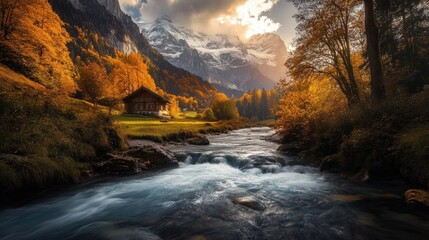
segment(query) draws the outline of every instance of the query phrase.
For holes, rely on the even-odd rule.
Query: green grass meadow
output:
[[[158,118],[145,116],[131,115],[126,114],[114,116],[114,120],[118,123],[123,127],[125,133],[131,138],[143,138],[152,136],[153,137],[161,137],[183,131],[191,131],[198,132],[203,129],[209,129],[218,125],[218,122],[210,122],[199,120],[195,118],[197,114],[196,112],[184,112],[179,115],[176,119],[170,120],[167,122],[163,122]]]

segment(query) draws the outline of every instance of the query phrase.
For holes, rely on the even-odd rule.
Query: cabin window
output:
[[[155,104],[152,103],[148,105],[150,111],[155,111]]]

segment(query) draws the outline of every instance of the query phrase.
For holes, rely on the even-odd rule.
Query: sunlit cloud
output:
[[[247,0],[244,4],[237,7],[234,15],[223,15],[217,19],[220,24],[239,25],[246,27],[245,37],[249,38],[254,35],[277,31],[281,26],[280,24],[265,16],[263,14],[270,10],[277,4],[278,0]]]
[[[288,15],[288,9],[284,9],[285,5],[284,0],[120,0],[122,8],[138,22],[152,22],[158,17],[165,16],[169,16],[175,24],[200,32],[211,34],[224,34],[238,37],[243,40],[257,34],[283,31],[281,27],[289,24],[283,21],[281,26],[278,21],[283,20],[283,15]],[[282,7],[285,12],[279,12],[278,7]]]

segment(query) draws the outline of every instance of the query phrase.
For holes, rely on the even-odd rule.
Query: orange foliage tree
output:
[[[87,65],[81,67],[80,72],[80,79],[78,80],[78,84],[85,98],[92,102],[97,109],[97,104],[99,100],[107,95],[108,91],[107,82],[108,84],[108,76],[105,67],[101,65],[94,62],[92,62]]]
[[[58,16],[52,9],[49,3],[45,0],[2,0],[0,2],[2,23],[0,27],[0,47],[2,51],[0,55],[0,61],[17,71],[21,72],[31,79],[41,83],[49,88],[61,91],[67,93],[73,92],[76,86],[73,79],[75,70],[68,49],[66,45],[70,39],[69,35],[64,28],[62,20]]]
[[[118,95],[122,97],[131,93],[139,88],[143,86],[154,91],[156,90],[156,86],[154,81],[150,75],[146,63],[143,62],[143,57],[139,54],[131,54],[115,59],[111,58],[111,62],[113,67],[111,73],[109,74],[114,87]]]
[[[276,126],[281,133],[291,136],[298,136],[303,135],[302,133],[310,131],[312,126],[312,121],[321,116],[324,116],[336,114],[346,108],[347,104],[347,100],[334,80],[326,77],[325,78],[313,79],[309,79],[306,81],[296,81],[282,87],[286,88],[285,92],[278,105],[276,113],[279,117],[276,121]]]

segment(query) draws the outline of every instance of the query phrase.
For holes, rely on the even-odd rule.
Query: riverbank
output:
[[[108,153],[102,158],[89,164],[85,169],[86,174],[82,174],[78,180],[73,182],[68,182],[52,183],[43,187],[37,188],[37,192],[32,189],[28,189],[24,185],[22,189],[17,189],[7,192],[9,194],[0,196],[0,210],[10,208],[14,208],[41,201],[68,191],[110,181],[139,175],[143,176],[173,168],[178,167],[178,160],[174,154],[158,143],[145,140],[135,145],[131,144],[127,150],[119,150]],[[0,155],[0,162],[5,160],[1,158],[5,155]]]
[[[429,166],[426,162],[429,158],[429,109],[426,105],[429,101],[429,92],[425,91],[410,97],[403,98],[373,106],[347,109],[333,114],[321,114],[314,116],[302,123],[298,122],[292,127],[283,130],[283,137],[282,141],[284,145],[281,149],[287,152],[296,153],[317,159],[323,171],[335,171],[360,176],[364,180],[377,179],[400,178],[415,187],[429,188]]]
[[[287,126],[279,124],[278,126],[282,132],[282,145],[278,150],[287,153],[300,155],[304,159],[309,159],[318,164],[322,172],[332,172],[341,174],[354,181],[363,182],[390,180],[401,180],[411,188],[429,190],[429,110],[427,106],[429,99],[429,92],[425,91],[409,97],[400,98],[377,105],[362,107],[351,108],[333,113],[322,113],[316,114],[301,122],[289,122]]]
[[[101,159],[109,152],[126,149],[127,147],[125,137],[103,110],[97,109],[87,102],[71,98],[64,93],[56,92],[0,65],[0,137],[1,141],[0,148],[0,204],[18,199],[30,198],[49,189],[57,189],[78,183],[88,176],[91,166]]]

